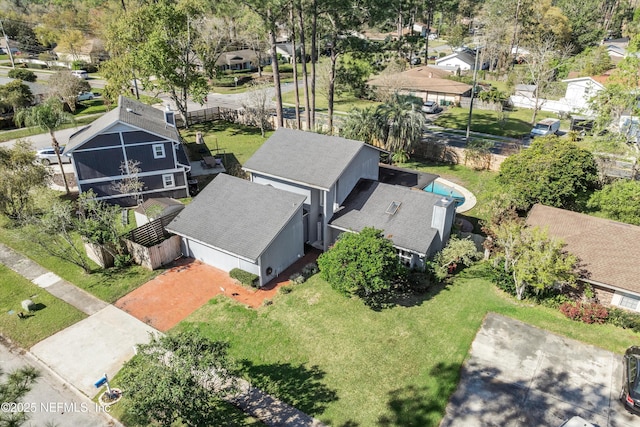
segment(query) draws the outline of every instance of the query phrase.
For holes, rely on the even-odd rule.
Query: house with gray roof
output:
[[[219,175],[166,227],[168,231],[182,236],[182,253],[225,271],[237,268],[258,274],[261,286],[274,278],[304,254],[305,243],[326,251],[342,232],[358,232],[368,226],[383,230],[384,235],[392,240],[402,262],[412,268],[423,268],[425,259],[447,243],[455,214],[454,201],[421,190],[437,176],[407,171],[379,165],[380,150],[358,141],[280,127],[243,166],[250,180],[243,180],[226,175]]]
[[[256,183],[226,175],[220,174],[183,210],[174,219],[166,228],[170,232],[182,236],[182,253],[186,256],[192,257],[226,271],[238,268],[258,275],[260,287],[274,278],[304,254],[303,217],[304,195]]]
[[[99,199],[122,205],[133,205],[139,202],[131,192],[123,193],[117,189],[117,184],[136,176],[144,184],[140,195],[143,199],[158,197],[182,198],[189,197],[187,175],[191,168],[175,124],[175,117],[173,111],[163,111],[131,99],[120,96],[117,107],[82,129],[71,135],[65,149],[65,153],[71,156],[79,191],[83,192],[92,189]],[[139,170],[137,174],[129,168],[130,162],[138,162]]]
[[[335,241],[341,232],[359,232],[365,228],[373,226],[383,231],[383,235],[392,241],[402,263],[409,268],[424,268],[426,259],[442,249],[448,240],[455,212],[455,203],[453,199],[426,192],[421,189],[387,184],[371,180],[363,179],[356,186],[330,221],[331,240]]]
[[[640,265],[637,261],[637,255],[640,251],[640,227],[633,225],[543,205],[536,204],[529,213],[526,221],[529,226],[546,229],[550,237],[561,239],[566,245],[564,249],[573,254],[579,259],[581,274],[580,280],[592,286],[599,302],[605,305],[619,307],[640,313]]]
[[[379,150],[362,142],[338,137],[283,128],[279,128],[256,152],[245,164],[243,168],[250,176],[250,180],[255,183],[268,185],[305,196],[303,217],[304,225],[304,240],[316,247],[326,250],[331,242],[329,236],[328,223],[360,179],[378,180]]]

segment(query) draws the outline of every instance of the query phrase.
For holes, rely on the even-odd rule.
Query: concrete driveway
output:
[[[621,384],[621,356],[580,342],[559,336],[515,320],[495,314],[488,314],[473,343],[469,360],[463,367],[460,382],[446,409],[446,415],[440,427],[511,426],[558,426],[565,420],[575,415],[579,415],[600,427],[640,426],[640,418],[627,412],[618,400]]]
[[[93,384],[106,373],[111,377],[117,373],[124,363],[134,355],[134,345],[149,342],[149,332],[158,332],[139,320],[113,306],[109,305],[93,315],[55,334],[33,346],[29,351],[59,375],[88,396],[93,398],[100,390],[96,389]]]

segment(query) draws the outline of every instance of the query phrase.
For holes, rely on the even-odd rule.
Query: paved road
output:
[[[41,363],[17,347],[12,347],[7,343],[0,340],[0,366],[6,374],[25,366],[33,366],[40,372],[41,376],[37,381],[30,392],[21,401],[20,408],[29,413],[29,419],[24,425],[25,427],[50,425],[63,426],[71,426],[98,427],[118,425],[109,416],[104,413],[104,409],[87,398],[72,391],[65,382],[55,375]],[[16,407],[12,409],[20,409]]]

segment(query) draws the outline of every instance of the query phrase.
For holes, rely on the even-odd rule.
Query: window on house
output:
[[[164,144],[155,144],[152,146],[153,150],[154,158],[156,159],[161,158],[166,158]]]
[[[640,300],[636,298],[629,296],[622,295],[620,301],[618,305],[625,308],[632,310],[637,311]]]
[[[175,185],[174,178],[173,174],[163,174],[162,176],[163,184],[164,188],[174,187]]]

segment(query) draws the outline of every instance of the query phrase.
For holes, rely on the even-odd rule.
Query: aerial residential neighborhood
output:
[[[637,97],[640,62],[640,11],[635,3],[592,0],[421,2],[240,1],[0,0],[0,426],[443,426],[634,426],[640,424],[640,172],[640,104]]]

